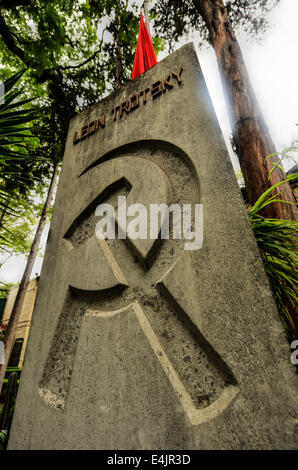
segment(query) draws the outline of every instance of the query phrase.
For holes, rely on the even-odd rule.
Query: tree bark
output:
[[[285,179],[286,176],[282,169],[276,168],[273,172],[271,177],[268,181],[269,171],[278,158],[272,157],[266,160],[266,157],[276,152],[275,148],[265,123],[250,82],[242,54],[226,10],[223,0],[194,0],[194,4],[202,17],[208,29],[211,41],[214,48],[222,81],[234,141],[244,179],[248,197],[250,203],[254,204],[260,195],[271,186]],[[279,198],[295,204],[290,204],[277,202],[267,206],[262,212],[265,217],[298,220],[298,211],[295,197],[288,182],[279,186],[272,194],[280,193]]]
[[[34,263],[36,259],[37,253],[41,238],[42,233],[44,229],[53,196],[54,189],[58,171],[59,163],[57,162],[54,167],[52,176],[47,196],[41,215],[35,235],[30,251],[27,262],[14,303],[7,327],[5,333],[4,341],[5,343],[5,363],[0,366],[0,395],[7,365],[9,361],[10,355],[12,348],[16,329],[24,301]]]

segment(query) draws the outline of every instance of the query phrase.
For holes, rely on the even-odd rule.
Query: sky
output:
[[[298,42],[298,30],[297,26],[298,10],[298,0],[281,0],[280,5],[273,10],[268,17],[271,27],[263,36],[261,44],[254,42],[244,34],[237,35],[252,84],[263,113],[265,120],[278,151],[289,146],[294,139],[298,139],[298,91],[298,62],[297,58]],[[207,85],[235,170],[240,168],[236,157],[231,150],[229,140],[231,132],[225,106],[219,74],[213,49],[207,47],[202,50],[197,50],[198,56]],[[26,256],[15,256],[6,262],[0,271],[0,280],[7,282],[17,282],[21,279],[26,263]],[[32,272],[32,277],[40,273],[42,258],[38,257]],[[42,238],[42,246],[45,246],[49,227],[47,226]],[[288,169],[294,164],[291,162],[284,162],[285,168]],[[158,56],[159,61],[167,54],[163,52]],[[194,40],[195,47],[197,41]]]

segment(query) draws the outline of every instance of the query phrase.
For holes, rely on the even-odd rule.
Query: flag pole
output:
[[[143,4],[145,19],[146,26],[149,34],[151,40],[150,24],[149,21],[148,7],[147,4],[148,2],[145,0]]]
[[[134,59],[132,73],[131,78],[132,80],[140,75],[145,72],[156,64],[157,60],[150,34],[149,25],[149,18],[147,6],[145,0],[141,8],[145,12],[144,15],[146,17],[147,27],[145,21],[144,23],[143,13],[140,14],[139,32]]]

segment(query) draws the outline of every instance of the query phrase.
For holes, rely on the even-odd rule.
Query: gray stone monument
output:
[[[61,176],[41,276],[9,444],[10,449],[249,449],[295,448],[297,444],[297,377],[290,361],[290,353],[241,196],[204,80],[193,45],[188,44],[163,60],[144,74],[71,120]],[[115,208],[119,233],[126,233],[118,201],[150,208],[150,204],[203,205],[203,244],[196,250],[185,250],[185,239],[128,239],[103,240],[96,237],[96,207],[106,202]],[[166,219],[160,218],[158,230]]]

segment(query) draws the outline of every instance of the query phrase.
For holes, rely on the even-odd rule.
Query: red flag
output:
[[[157,63],[155,52],[152,44],[151,39],[141,13],[139,29],[139,34],[136,49],[131,79],[132,80],[153,66]]]

